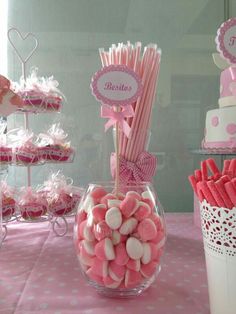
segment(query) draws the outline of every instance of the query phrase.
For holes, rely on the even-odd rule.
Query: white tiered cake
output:
[[[202,148],[208,150],[215,151],[219,151],[236,152],[236,67],[229,64],[227,64],[228,67],[221,73],[220,82],[220,88],[219,109],[209,110],[206,115],[205,128],[205,133],[204,138],[202,142]],[[222,67],[224,62],[219,55],[213,54],[214,61],[218,67]],[[218,64],[220,59],[221,65]]]

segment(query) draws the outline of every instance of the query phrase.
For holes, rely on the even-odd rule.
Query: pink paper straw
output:
[[[143,77],[144,83],[143,91],[142,95],[136,105],[136,113],[132,123],[132,128],[131,137],[128,141],[127,150],[127,159],[133,161],[135,161],[137,156],[135,156],[136,151],[135,150],[135,145],[140,145],[141,141],[140,137],[140,133],[143,133],[143,129],[141,125],[140,120],[145,117],[146,114],[148,114],[148,110],[150,107],[147,101],[147,96],[148,88],[149,88],[152,77],[152,71],[148,68],[150,67],[146,67],[145,70]],[[147,49],[147,55],[149,54],[152,58],[153,51],[148,51]],[[152,67],[153,69],[153,64]]]

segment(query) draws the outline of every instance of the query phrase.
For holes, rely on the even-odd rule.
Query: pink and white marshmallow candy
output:
[[[100,203],[105,205],[108,206],[108,201],[111,200],[116,200],[116,198],[114,194],[110,193],[107,194],[101,198]]]
[[[80,237],[88,241],[94,241],[95,239],[95,238],[94,234],[92,230],[92,226],[89,226],[87,220],[85,220],[80,224],[79,229],[79,231]]]
[[[122,279],[121,281],[117,281],[113,280],[110,276],[106,276],[108,277],[103,278],[104,285],[108,288],[115,289],[119,287],[121,283]]]
[[[95,246],[95,254],[99,259],[104,260],[114,260],[115,258],[115,253],[113,245],[111,239],[107,238],[104,239],[98,242]]]
[[[92,213],[93,219],[96,223],[101,221],[104,220],[105,220],[106,210],[107,212],[107,206],[103,204],[99,204],[95,205],[92,209]]]
[[[113,230],[112,233],[112,237],[111,237],[113,245],[116,245],[120,243],[121,242],[125,242],[127,238],[127,236],[123,235],[122,236],[118,230]]]
[[[134,217],[139,221],[143,220],[144,219],[149,217],[151,213],[151,209],[149,205],[147,203],[140,201],[138,204],[138,208],[134,214]]]
[[[81,240],[83,241],[80,241],[79,246],[80,248],[79,249],[81,253],[86,252],[84,253],[91,257],[95,255],[95,248],[96,242],[94,241],[95,242],[85,240]]]
[[[141,199],[141,197],[139,193],[135,191],[129,191],[126,193],[126,197],[129,197],[137,199],[139,202]]]
[[[121,203],[121,200],[115,199],[108,199],[107,204],[108,204],[108,208],[114,207],[118,207],[118,209]]]
[[[127,268],[131,270],[138,271],[140,271],[141,263],[140,264],[140,259],[137,260],[131,259],[130,258],[126,265]]]
[[[111,278],[116,281],[121,281],[124,277],[126,271],[126,267],[125,266],[116,264],[116,261],[111,261],[109,264],[108,273]]]
[[[93,199],[95,203],[100,203],[100,201],[106,194],[107,196],[107,191],[102,187],[96,187],[90,194]]]
[[[100,276],[96,275],[93,271],[91,267],[86,271],[87,276],[92,280],[103,286],[103,278]]]
[[[142,275],[146,278],[150,278],[155,272],[158,264],[157,263],[157,262],[152,261],[149,263],[141,266],[141,270],[140,271]]]
[[[127,241],[126,242],[126,250],[128,255],[131,259],[138,260],[143,256],[143,246],[141,242],[137,239],[134,237],[129,237]]]
[[[157,236],[157,232],[156,227],[154,223],[151,219],[147,218],[143,220],[138,224],[137,231],[139,235],[141,240],[145,242],[153,239]]]
[[[138,208],[138,201],[137,199],[130,196],[126,196],[124,200],[120,203],[120,209],[123,215],[123,216],[127,218],[132,216]]]
[[[122,222],[122,215],[119,209],[120,208],[115,207],[111,207],[106,213],[105,218],[105,220],[107,224],[112,230],[116,230],[117,229],[121,226]]]
[[[126,265],[129,259],[129,257],[126,250],[126,246],[125,243],[119,243],[119,244],[115,246],[115,256],[116,256],[115,260],[116,264],[121,265],[121,266]]]
[[[138,224],[137,218],[136,220],[134,217],[131,217],[129,218],[123,222],[119,230],[119,232],[123,235],[128,235],[132,233],[135,229]]]
[[[128,269],[126,270],[125,279],[125,286],[126,288],[130,288],[134,287],[138,285],[142,282],[143,279],[141,274],[140,273],[140,272],[133,271],[133,270]]]
[[[107,277],[108,273],[108,261],[106,260],[102,260],[96,257],[94,257],[93,260],[91,267],[91,272],[95,273],[94,274],[103,278],[103,277]]]
[[[147,243],[143,243],[143,255],[141,259],[142,264],[147,264],[149,263],[157,257],[158,250],[155,244],[150,242],[151,243],[145,242]]]
[[[105,220],[101,221],[98,224],[94,225],[94,234],[95,238],[99,241],[105,238],[108,238],[112,236],[112,231],[110,227],[107,224]]]

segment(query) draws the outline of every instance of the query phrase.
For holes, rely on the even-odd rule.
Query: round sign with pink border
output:
[[[136,101],[142,92],[142,83],[140,77],[131,69],[124,65],[110,65],[104,67],[100,70],[94,74],[92,78],[91,87],[93,94],[97,100],[105,104],[112,106],[124,106],[129,105]]]
[[[217,50],[219,51],[223,58],[227,59],[230,63],[236,63],[236,18],[232,18],[221,24],[220,29],[218,29],[216,38]]]

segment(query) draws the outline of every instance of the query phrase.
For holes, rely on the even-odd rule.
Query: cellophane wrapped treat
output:
[[[59,122],[58,124],[53,124],[48,130],[46,133],[40,133],[38,137],[39,137],[39,144],[38,144],[41,157],[41,158],[47,162],[69,162],[73,161],[74,155],[74,150],[71,146],[70,141],[67,141],[68,133],[67,135],[61,127]]]
[[[58,112],[61,109],[63,101],[65,97],[63,94],[58,88],[59,83],[55,80],[53,76],[47,77],[38,77],[38,70],[35,66],[31,71],[30,75],[25,80],[22,76],[19,83],[16,82],[12,83],[13,87],[15,91],[23,100],[23,106],[22,110],[29,112],[41,112],[45,111],[47,112],[54,111]]]
[[[11,130],[8,134],[8,138],[13,148],[12,150],[13,154],[12,161],[13,162],[20,165],[28,165],[37,164],[41,162],[40,155],[40,153],[36,144],[35,143],[34,133],[33,132],[29,130],[19,129],[14,129],[16,130]]]
[[[38,219],[47,213],[47,202],[46,197],[37,191],[35,189],[34,191],[32,187],[26,187],[21,189],[18,200],[18,207],[20,212],[23,219],[28,220],[34,220]]]
[[[76,187],[72,185],[72,181],[70,178],[66,178],[59,170],[59,172],[51,174],[48,179],[48,180],[44,182],[43,186],[44,187],[40,190],[47,194],[46,195],[48,204],[48,210],[50,214],[57,216],[61,216],[69,214],[74,211],[80,199],[83,192],[83,189]]]
[[[5,131],[6,129],[6,124],[5,120],[4,122],[0,120],[0,163],[11,163],[12,159],[12,149],[7,143]]]
[[[9,186],[6,182],[7,181],[1,181],[0,186],[1,192],[0,190],[1,195],[2,205],[2,213],[3,221],[9,221],[15,213],[16,211],[16,193],[15,189]]]

